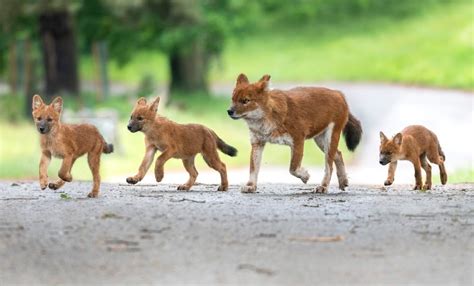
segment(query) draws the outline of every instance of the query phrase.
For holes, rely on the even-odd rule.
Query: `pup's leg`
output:
[[[219,172],[221,177],[221,184],[218,188],[218,191],[227,191],[228,189],[228,182],[227,178],[226,167],[224,163],[220,160],[219,155],[217,152],[216,147],[212,147],[214,148],[206,148],[202,153],[204,159],[207,164],[212,168]]]
[[[157,158],[155,166],[155,178],[157,182],[161,182],[164,176],[164,172],[163,168],[165,163],[171,158],[173,157],[174,151],[170,150],[172,149],[167,149]]]
[[[444,185],[447,183],[447,179],[448,179],[444,164],[444,162],[438,153],[437,149],[436,152],[432,152],[428,154],[428,157],[429,161],[439,166],[441,183]]]
[[[126,178],[127,183],[131,184],[135,184],[142,180],[149,168],[152,162],[156,152],[156,148],[151,145],[147,145],[145,155],[139,168],[138,172],[135,176]]]
[[[431,167],[426,158],[426,155],[421,155],[420,157],[420,161],[421,165],[424,170],[426,174],[425,184],[423,187],[424,190],[430,190],[432,185],[432,178]]]
[[[70,172],[73,165],[76,159],[71,156],[66,156],[68,157],[64,157],[61,167],[58,173],[59,179],[60,177],[63,181],[70,182],[72,181],[72,176]]]
[[[257,182],[262,156],[263,151],[266,143],[260,142],[256,143],[252,143],[252,147],[250,159],[250,171],[248,183],[244,186],[241,187],[241,192],[246,193],[251,193],[256,191]]]
[[[384,183],[385,186],[391,185],[394,181],[395,171],[396,173],[397,163],[399,161],[394,161],[389,164],[388,173],[388,175],[386,181]]]
[[[290,174],[302,180],[302,182],[306,184],[309,179],[310,175],[309,174],[305,169],[301,167],[301,162],[303,157],[304,149],[304,138],[302,139],[294,139],[293,144],[291,147],[291,155],[290,170]]]
[[[97,151],[92,152],[88,153],[88,163],[93,176],[93,186],[92,190],[88,195],[88,197],[93,198],[94,198],[98,197],[100,185],[100,179],[101,181],[100,174],[100,157],[102,152],[102,148]]]
[[[43,151],[41,157],[39,167],[39,175],[40,187],[43,191],[48,185],[48,177],[47,170],[51,160],[51,155],[48,151]]]
[[[415,177],[416,183],[414,189],[415,190],[421,190],[422,188],[422,182],[421,167],[421,163],[418,157],[415,157],[417,158],[411,160],[414,166],[415,173]]]
[[[61,179],[56,180],[54,183],[49,183],[48,187],[53,190],[56,190],[62,187],[65,183],[66,182]]]
[[[195,167],[194,162],[195,157],[193,155],[193,157],[185,159],[182,160],[184,166],[186,170],[189,174],[189,178],[187,182],[185,184],[179,185],[177,189],[180,190],[189,190],[193,185],[198,175],[198,173]]]

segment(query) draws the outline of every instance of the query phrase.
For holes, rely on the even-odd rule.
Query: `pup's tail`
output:
[[[349,117],[348,121],[345,126],[343,132],[345,139],[347,148],[351,151],[354,151],[358,145],[361,139],[362,131],[362,129],[361,122],[350,113],[349,112]]]
[[[215,132],[211,131],[216,141],[218,149],[224,153],[232,157],[234,157],[236,156],[238,151],[237,150],[235,147],[231,146],[226,143],[220,138],[219,138]]]
[[[113,144],[109,144],[104,142],[103,149],[103,153],[108,154],[113,152],[114,151],[114,147]]]

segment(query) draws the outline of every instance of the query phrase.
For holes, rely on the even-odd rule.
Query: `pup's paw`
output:
[[[228,190],[228,186],[226,186],[220,185],[217,190],[218,191],[220,191],[224,192]]]
[[[427,184],[427,182],[423,187],[422,189],[425,190],[431,190],[432,185],[431,184]]]
[[[245,185],[241,187],[240,190],[243,193],[252,193],[256,192],[256,186],[254,185]]]
[[[98,192],[95,192],[94,191],[90,192],[87,196],[89,198],[97,198],[98,196]]]
[[[40,186],[41,190],[45,190],[48,186],[48,182],[46,181],[42,182],[40,182]]]
[[[133,177],[128,177],[126,180],[127,183],[132,184],[136,184],[140,181],[139,180]]]
[[[186,191],[190,190],[191,186],[190,186],[186,184],[181,184],[183,185],[179,185],[177,188],[177,190]]]
[[[415,190],[422,190],[422,186],[420,185],[414,185],[416,186],[412,189]]]
[[[323,186],[319,185],[321,186],[316,187],[314,190],[315,193],[327,193],[327,187]]]
[[[62,181],[71,182],[72,180],[72,175],[69,173],[66,174],[60,173],[58,175],[60,179],[64,180]]]
[[[394,180],[391,180],[387,179],[384,183],[385,187],[386,186],[392,185],[393,181]]]
[[[53,190],[56,190],[62,187],[62,185],[55,183],[49,183],[48,187]]]
[[[156,183],[157,182],[161,182],[164,176],[164,174],[162,173],[157,173],[159,174],[155,174]]]

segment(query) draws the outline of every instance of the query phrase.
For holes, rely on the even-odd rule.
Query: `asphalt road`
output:
[[[237,185],[232,185],[227,193],[216,192],[217,185],[198,185],[190,192],[175,191],[176,185],[137,185],[103,184],[100,199],[86,199],[91,182],[77,182],[68,184],[60,191],[40,191],[37,182],[12,183],[0,181],[0,280],[2,285],[19,284],[152,284],[237,284],[254,285],[393,284],[397,285],[408,284],[473,285],[473,269],[474,184],[450,185],[426,192],[411,191],[408,186],[399,186],[387,190],[372,186],[352,186],[344,193],[332,187],[328,194],[313,194],[311,185],[261,185],[256,194],[240,194]]]

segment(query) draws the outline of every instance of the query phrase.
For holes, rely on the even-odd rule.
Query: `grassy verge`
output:
[[[234,82],[236,75],[242,72],[247,73],[253,81],[268,73],[277,81],[301,81],[310,82],[330,80],[355,81],[378,81],[465,89],[474,90],[474,74],[471,69],[474,59],[474,27],[473,23],[474,11],[471,1],[459,1],[446,1],[441,4],[431,6],[414,14],[409,17],[398,19],[375,16],[371,18],[352,19],[348,22],[321,24],[317,23],[298,28],[272,27],[256,31],[243,37],[231,39],[219,60],[213,63],[211,70],[211,78],[213,82]],[[123,67],[119,67],[112,63],[109,68],[111,80],[136,84],[147,74],[154,76],[157,81],[163,83],[168,80],[168,69],[164,55],[157,52],[140,52],[132,61]],[[82,63],[82,73],[86,78],[92,76],[90,60]]]

